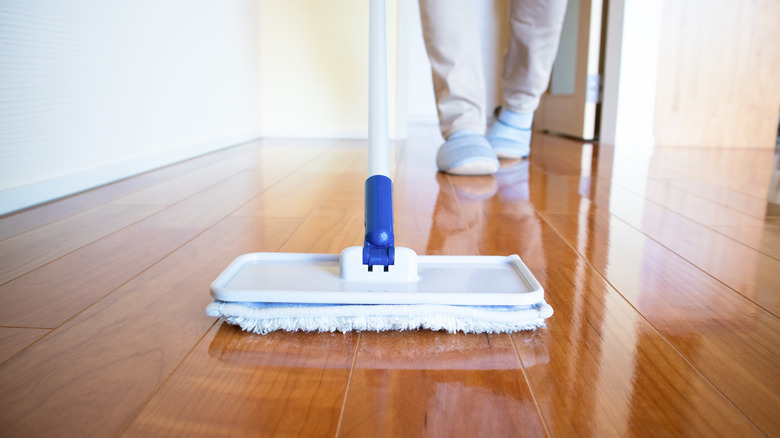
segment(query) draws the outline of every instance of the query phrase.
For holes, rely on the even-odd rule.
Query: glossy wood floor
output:
[[[239,254],[255,251],[338,253],[345,246],[361,244],[365,143],[361,141],[264,140],[231,148],[5,217],[0,222],[0,435],[5,436],[500,436],[780,436],[780,219],[766,201],[775,164],[773,151],[714,149],[619,150],[536,134],[531,160],[507,163],[496,177],[451,177],[435,173],[434,158],[438,140],[434,130],[420,127],[393,148],[397,244],[424,254],[519,254],[543,285],[554,312],[546,329],[509,335],[470,335],[433,332],[247,334],[206,316],[210,282]]]

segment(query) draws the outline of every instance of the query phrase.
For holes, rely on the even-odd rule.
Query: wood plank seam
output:
[[[186,173],[192,172],[224,161],[239,153],[243,149],[249,149],[252,142],[248,142],[231,147],[225,148],[158,168],[119,180],[46,202],[0,216],[0,222],[11,217],[29,214],[36,210],[51,207],[59,203],[65,203],[81,197],[87,197],[99,191],[125,184],[130,180],[134,180],[146,178],[157,173],[164,173],[166,169],[179,168],[188,169]],[[98,201],[85,208],[74,209],[71,213],[59,216],[54,221],[41,223],[33,227],[14,234],[1,237],[0,242],[10,237],[40,228],[54,222],[65,219],[91,208],[108,204],[118,199],[146,189],[150,186],[160,184],[176,178],[182,175],[174,173],[165,177],[146,186],[137,187],[131,192],[109,196],[102,201]],[[206,157],[215,157],[219,155],[226,155],[212,163],[205,162],[201,163]],[[198,163],[195,167],[192,163]]]
[[[558,229],[552,226],[545,217],[541,215],[542,220],[559,236],[561,240],[581,258],[588,267],[591,270],[599,277],[635,311],[639,317],[651,327],[655,334],[661,338],[683,361],[691,367],[701,379],[709,385],[716,392],[744,418],[748,422],[757,430],[761,430],[756,423],[749,418],[731,399],[724,394],[720,388],[716,385],[697,367],[684,355],[675,346],[638,308],[628,299],[624,295],[611,281],[592,265],[590,260],[576,249],[572,245]]]
[[[24,272],[0,284],[5,284],[16,279],[72,253],[101,239],[115,234],[144,220],[155,215],[163,212],[195,196],[213,188],[214,186],[223,182],[233,177],[243,170],[237,170],[237,171],[215,181],[199,190],[192,193],[187,196],[148,215],[139,218],[134,222],[129,223],[122,227],[117,229],[94,240],[86,241],[80,246],[72,248],[72,250],[64,253],[57,257]],[[107,205],[112,205],[108,202],[104,202],[86,210],[77,212],[67,217],[70,217],[100,208]],[[217,166],[227,161],[236,159],[235,157],[229,156],[210,166],[203,167],[205,169]],[[51,225],[68,218],[60,218],[59,220],[25,232],[30,232],[45,226]],[[252,160],[245,160],[246,162],[242,169],[250,168],[253,165]],[[254,153],[258,146],[254,146],[243,153],[248,155]],[[161,182],[155,185],[163,184],[168,181],[175,180],[175,177],[165,181]],[[241,145],[235,146],[244,149]],[[11,235],[8,238],[16,237]],[[25,233],[15,235],[19,236]],[[237,155],[241,156],[241,152]],[[286,153],[293,153],[291,151]]]
[[[341,411],[339,416],[335,434],[335,437],[339,437],[341,432],[341,428],[343,423],[344,413],[346,408],[353,375],[355,370],[355,365],[356,363],[361,341],[362,333],[358,333],[358,338],[355,344],[355,350],[353,356],[349,374],[346,386],[344,393]]]
[[[689,221],[708,229],[733,241],[737,244],[753,250],[773,259],[780,261],[776,256],[768,253],[760,248],[755,248],[744,243],[725,233],[717,228],[705,223],[701,222],[663,204],[647,197],[627,187],[617,183],[617,186],[623,188],[623,189],[632,193],[637,196],[642,198],[645,202],[653,204],[663,209],[671,214],[677,215],[685,220]]]
[[[515,343],[515,339],[512,335],[507,335],[517,358],[520,364],[525,383],[528,387],[541,423],[544,429],[545,436],[550,437],[551,435],[547,421],[544,417],[533,385],[532,385],[523,362],[520,354]]]
[[[117,229],[94,240],[86,241],[79,246],[54,258],[27,270],[24,272],[0,284],[1,285],[8,283],[58,260],[100,240],[114,235],[149,218],[162,213],[192,198],[237,175],[240,171],[227,176],[187,196],[172,204],[165,206],[158,210],[153,212],[146,216],[139,217],[136,221],[127,224]],[[302,163],[294,169],[289,172],[288,175],[308,162],[315,159],[320,155],[316,155],[309,160]],[[80,214],[109,204],[103,203],[96,206],[75,214]],[[252,198],[242,205],[242,206],[251,201]],[[229,216],[235,209],[225,216]],[[251,167],[251,163],[245,167]],[[288,153],[294,152],[292,150]]]
[[[0,328],[20,329],[48,330],[47,332],[30,343],[23,348],[12,355],[8,357],[4,360],[0,362],[0,368],[6,363],[12,360],[16,357],[23,353],[26,349],[31,347],[45,338],[53,332],[53,329],[43,329],[31,327],[10,327],[0,326]]]
[[[686,256],[677,252],[643,230],[636,227],[621,217],[616,215],[611,211],[592,200],[593,207],[603,210],[612,217],[624,223],[633,228],[650,240],[663,247],[714,279],[730,289],[763,310],[771,314],[776,317],[780,316],[733,287],[714,274],[693,261],[689,260]],[[689,221],[693,222],[702,227],[722,235],[737,244],[743,247],[757,252],[774,260],[780,261],[772,256],[756,250],[742,243],[707,226],[694,221],[671,210],[662,205],[643,198],[647,202],[654,204],[665,211]],[[552,175],[544,169],[531,163],[531,165],[548,175]],[[544,220],[548,225],[554,228],[550,221]],[[537,211],[535,205],[533,210]]]
[[[77,243],[74,247],[53,258],[49,259],[42,263],[22,268],[18,273],[15,273],[10,276],[4,281],[0,282],[0,285],[3,285],[30,273],[31,272],[58,260],[95,242],[106,237],[113,235],[127,228],[151,217],[165,209],[158,209],[145,214],[141,214],[137,219],[122,226],[114,230],[92,240],[85,241],[81,243]],[[88,211],[86,212],[108,206],[106,204],[103,204],[85,211]],[[21,237],[24,233],[13,237]]]
[[[147,406],[157,395],[160,391],[180,368],[185,361],[191,356],[193,352],[213,328],[216,324],[221,324],[221,320],[215,320],[212,325],[208,327],[192,346],[185,355],[184,354],[174,368],[173,367],[166,377],[160,381],[159,385],[152,391],[150,393],[147,399],[142,403],[139,406],[135,413],[129,417],[125,425],[120,428],[116,436],[122,436],[125,432],[133,423],[144,410]]]
[[[739,243],[756,251],[776,259],[777,258],[767,253],[760,248],[753,248],[726,234],[714,227],[699,221],[677,210],[648,197],[644,194],[638,192],[625,183],[614,182],[612,176],[607,176],[597,173],[594,176],[599,180],[603,181],[611,186],[615,186],[627,191],[644,200],[677,215],[686,220],[689,220]],[[648,179],[654,179],[657,183],[666,185],[680,191],[703,200],[723,207],[729,210],[741,214],[745,213],[728,205],[704,197],[693,191],[688,191],[678,187],[674,186],[664,179],[660,180],[650,175]],[[551,175],[547,170],[537,165],[532,160],[530,164],[536,167],[546,174]],[[737,192],[744,196],[756,197],[751,193]],[[594,151],[594,155],[598,150],[601,145],[595,144]],[[729,188],[724,185],[724,189]],[[765,219],[762,217],[756,219]]]
[[[221,321],[215,320],[214,324],[209,327],[198,340],[193,345],[188,352],[162,381],[135,413],[120,430],[119,435],[121,435],[134,421],[159,392],[161,388],[165,385],[192,353],[192,352],[214,326]],[[206,232],[253,200],[261,196],[264,192],[280,182],[284,177],[278,180],[267,187],[255,196],[250,198],[245,202],[226,214],[219,220],[193,237],[189,240],[152,265],[137,274],[134,278],[140,275],[147,270],[172,254],[195,239],[202,234]],[[349,378],[351,378],[357,356],[360,339],[358,335],[358,341],[356,344]],[[287,178],[299,169],[315,159],[320,155],[318,155],[307,161],[304,161],[288,173]],[[313,206],[306,217],[310,216],[316,209],[320,205],[324,202],[325,197],[322,197],[317,204]],[[345,390],[341,416],[343,416],[343,410],[346,403],[349,385],[349,381]],[[286,238],[285,243],[294,236],[296,231],[304,221],[301,221],[293,232]],[[339,428],[341,423],[341,417],[339,419]],[[121,284],[117,289],[122,288]],[[284,246],[283,242],[280,248]],[[130,278],[128,282],[133,281]]]
[[[217,220],[210,226],[205,228],[185,242],[169,251],[158,259],[133,275],[120,284],[65,320],[57,326],[52,328],[47,326],[51,331],[23,349],[15,354],[10,360],[17,356],[59,328],[65,325],[73,319],[78,317],[122,287],[153,267],[213,227],[223,219],[230,216],[234,211],[240,208],[254,198],[251,198],[244,203],[226,214],[221,218]],[[234,176],[231,175],[222,180],[217,181],[205,188],[182,199],[177,202],[162,209],[154,213],[147,217],[142,218],[137,221],[117,230],[83,246],[35,268],[21,276],[54,262],[59,259],[88,245],[118,233],[125,229],[151,217],[160,214],[193,197]],[[304,165],[305,161],[295,168],[296,169]],[[312,160],[316,159],[320,155],[316,155]],[[290,173],[295,172],[292,169]],[[262,195],[262,191],[258,195]],[[292,150],[288,153],[294,152]],[[9,282],[14,280],[12,278]]]

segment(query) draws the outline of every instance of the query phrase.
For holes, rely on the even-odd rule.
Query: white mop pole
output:
[[[390,157],[389,146],[387,80],[385,0],[371,0],[369,6],[369,98],[368,153],[368,176],[379,175],[390,176]]]

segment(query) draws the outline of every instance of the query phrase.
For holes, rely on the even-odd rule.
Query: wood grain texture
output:
[[[28,328],[0,327],[0,365],[26,348],[37,340],[51,331],[46,329]]]
[[[431,147],[432,139],[428,132],[418,132],[405,142],[394,182],[394,204],[396,245],[410,248],[420,254],[434,255],[447,254],[453,255],[457,254],[470,255],[477,254],[465,220],[459,213],[459,207],[453,195],[455,188],[446,175],[430,171],[430,163],[435,163],[436,149]],[[490,193],[494,190],[495,182],[491,179],[480,179],[473,184],[476,194]]]
[[[523,339],[523,344],[517,344],[524,363],[534,365],[541,361],[557,364],[572,363],[567,357],[581,355],[573,368],[561,384],[569,388],[580,384],[588,386],[600,378],[607,379],[598,391],[583,390],[594,399],[566,405],[572,394],[562,388],[551,392],[562,399],[539,399],[543,418],[554,417],[553,435],[566,436],[583,433],[598,436],[619,436],[654,433],[673,435],[692,429],[708,433],[744,434],[753,435],[759,433],[749,421],[738,419],[728,424],[716,423],[722,419],[720,412],[728,415],[732,408],[728,400],[718,395],[720,390],[699,375],[699,370],[690,366],[644,318],[628,309],[634,304],[633,296],[620,296],[589,265],[608,259],[611,247],[601,244],[611,236],[594,237],[592,241],[578,242],[576,232],[583,229],[591,231],[598,228],[589,222],[585,228],[576,223],[568,226],[551,220],[548,214],[536,215],[532,207],[534,197],[508,196],[501,200],[500,189],[496,197],[478,201],[480,205],[462,204],[485,213],[470,229],[479,236],[480,254],[504,254],[518,252],[544,287],[548,300],[556,311],[548,329],[540,333],[515,335],[515,339]],[[664,278],[669,269],[667,265],[655,269],[652,258],[638,263],[628,248],[647,249],[647,244],[627,241],[621,232],[616,242],[625,242],[620,259],[612,264],[626,268],[611,268],[604,275],[614,285],[613,272],[624,273],[628,282],[617,288],[625,294],[634,292],[640,271],[630,263],[639,264],[643,270],[660,269],[652,278]],[[532,345],[535,338],[556,334],[556,323],[568,324],[574,316],[582,318],[581,311],[586,313],[572,351],[563,352],[555,359],[544,351],[559,341],[544,342],[540,350],[526,349],[526,341]],[[622,402],[619,394],[632,394],[633,374],[638,354],[662,358],[662,362],[653,362],[650,370],[639,370],[648,381],[648,387],[693,387],[683,396],[675,398],[672,393],[651,391],[633,394]],[[640,410],[621,420],[589,423],[589,419],[601,416],[608,419],[617,412],[630,413],[627,402],[662,407],[646,413]],[[737,302],[728,304],[730,310],[741,300],[743,309],[754,312],[761,309],[728,290],[727,297]],[[670,296],[669,305],[655,314],[675,315],[681,307],[692,310],[688,301],[676,305]],[[760,331],[765,337],[761,346],[780,341],[772,332],[773,317],[767,314],[770,326]],[[756,384],[752,388],[762,394],[761,401],[773,400],[770,405],[780,404],[768,387]],[[530,386],[546,394],[550,381],[536,382],[536,375],[528,369]],[[770,382],[776,380],[777,367],[756,366]],[[557,307],[565,307],[578,304],[575,315],[557,313]],[[490,238],[501,234],[501,230],[523,230],[516,235],[506,235],[501,239]],[[613,395],[605,395],[606,405],[597,397],[599,391],[614,391]],[[618,318],[606,320],[605,312],[614,308]],[[516,182],[510,186],[517,193],[522,193],[523,185]],[[604,342],[614,343],[615,351],[604,351]],[[576,255],[570,246],[580,243],[582,251]],[[561,345],[574,341],[563,340],[575,334],[561,335]],[[658,284],[647,284],[647,291],[657,291]],[[559,214],[553,216],[567,219],[581,216]],[[702,310],[717,304],[702,302]],[[596,313],[591,315],[588,306],[596,306]],[[591,375],[586,374],[589,366],[596,368]],[[588,345],[594,345],[594,351],[586,352]],[[715,287],[721,285],[707,277]],[[561,240],[562,231],[569,241]],[[695,274],[700,272],[694,267],[689,267]],[[637,348],[637,338],[644,343]],[[666,303],[662,296],[656,302]],[[596,302],[584,301],[585,296]],[[690,320],[698,320],[693,313]],[[724,380],[722,387],[731,383]],[[561,305],[552,304],[561,299]],[[742,377],[751,377],[746,371]]]
[[[201,163],[139,176],[154,181],[150,205],[111,203],[153,186],[130,181],[50,221],[26,214],[40,225],[0,242],[16,240],[31,270],[0,287],[0,340],[13,357],[0,364],[0,425],[4,436],[48,435],[52,431],[71,436],[475,436],[776,436],[780,431],[775,413],[780,409],[780,320],[777,313],[777,218],[762,218],[757,206],[767,175],[752,168],[771,164],[772,157],[736,148],[711,157],[689,148],[623,153],[606,147],[537,134],[530,160],[504,163],[495,177],[456,177],[435,173],[436,134],[427,128],[413,130],[411,139],[393,144],[396,240],[422,254],[519,254],[543,286],[554,313],[545,329],[509,335],[466,335],[424,331],[349,334],[299,333],[248,334],[205,316],[209,283],[240,253],[262,251],[337,253],[346,246],[361,244],[365,153],[361,141],[267,140],[224,151]],[[46,240],[57,255],[47,261],[36,245]],[[150,208],[137,220],[121,213]]]
[[[420,332],[400,332],[366,333],[361,336],[339,436],[355,437],[378,436],[516,436],[545,436],[544,428],[515,351],[507,335],[457,334],[424,331]]]
[[[169,435],[204,436],[334,436],[338,425],[358,337],[357,333],[318,333],[296,334],[277,332],[264,336],[250,334],[225,324],[217,324],[204,338],[174,375],[145,407],[123,435],[143,437]]]
[[[780,429],[773,407],[780,405],[780,396],[771,382],[780,382],[780,368],[775,365],[776,352],[772,346],[780,345],[780,319],[735,292],[672,252],[648,238],[634,228],[602,211],[593,215],[545,215],[545,220],[556,229],[581,253],[586,252],[591,264],[647,321],[709,381],[740,407],[741,411],[764,431]],[[587,236],[579,235],[583,221],[587,226]]]
[[[242,154],[256,146],[260,142],[251,142],[214,153],[204,155],[147,172],[140,175],[79,193],[38,206],[34,208],[3,216],[0,221],[0,239],[4,239],[60,220],[88,209],[123,198],[169,180],[198,170],[234,156]]]
[[[11,434],[38,433],[54,428],[88,434],[113,434],[121,430],[168,375],[213,324],[213,320],[205,316],[204,310],[209,301],[208,285],[234,257],[247,252],[277,250],[300,225],[300,219],[252,218],[230,218],[213,226],[218,221],[233,212],[282,178],[284,166],[274,166],[275,172],[241,171],[177,203],[162,213],[149,218],[138,230],[148,238],[152,235],[145,227],[202,232],[207,231],[160,261],[147,268],[137,267],[138,275],[95,303],[81,304],[87,308],[58,328],[53,337],[37,344],[6,364],[0,373],[0,388],[5,395],[0,421]],[[360,154],[358,150],[331,148],[324,153],[322,165]],[[88,420],[83,414],[99,411],[101,406],[112,406],[110,414]],[[120,257],[95,272],[109,271],[112,264],[123,263]],[[137,246],[141,265],[146,263],[144,247]],[[313,206],[305,204],[297,209],[306,217]],[[300,160],[286,162],[294,167],[300,167]],[[25,384],[30,381],[38,382],[33,388]],[[133,240],[125,239],[124,244],[133,244]],[[175,193],[181,185],[173,184]]]
[[[113,201],[114,204],[168,205],[172,205],[197,193],[235,174],[248,169],[258,160],[273,161],[275,157],[284,152],[280,149],[264,148],[260,154],[257,150],[251,150],[204,168],[195,170],[140,191]]]
[[[682,436],[690,434],[708,436],[762,436],[753,424],[742,416],[729,401],[673,348],[638,314],[600,277],[586,266],[575,262],[575,269],[551,268],[534,274],[542,277],[548,292],[549,302],[556,312],[547,329],[537,333],[517,333],[513,337],[540,408],[552,436]]]
[[[235,256],[245,252],[277,249],[297,225],[287,220],[250,221],[230,218],[212,228],[175,253],[148,269],[59,328],[53,333],[4,364],[0,372],[0,392],[1,396],[0,423],[8,435],[44,435],[53,430],[80,435],[114,435],[124,427],[214,323],[203,310],[209,302],[208,285]]]
[[[662,163],[673,162],[669,166],[675,167],[681,165],[666,157],[672,150],[665,150],[660,158],[645,155],[646,162],[641,161],[643,154],[630,154],[626,157],[615,157],[613,150],[600,151],[594,168],[599,170],[586,180],[580,176],[582,170],[575,157],[579,156],[577,142],[546,139],[537,143],[542,149],[530,169],[531,185],[536,185],[540,190],[532,192],[532,200],[537,210],[546,213],[577,213],[601,208],[665,246],[775,315],[780,315],[780,297],[775,292],[780,281],[780,260],[750,246],[751,241],[744,243],[718,231],[716,223],[729,223],[728,218],[734,210],[728,205],[709,203],[703,212],[693,214],[715,218],[708,221],[698,221],[675,210],[680,203],[673,200],[660,203],[646,196],[648,184],[642,184],[642,178],[667,172],[654,170]],[[710,163],[702,163],[685,156],[701,156],[686,150],[680,151],[683,161],[691,163],[685,174],[711,178],[710,171],[721,168],[726,163],[740,163],[745,161],[745,156],[765,162],[772,160],[772,155],[752,150],[731,149],[714,151]],[[732,167],[724,175],[724,181],[736,181],[740,180],[749,182],[742,185],[745,191],[765,196],[771,175],[766,175],[767,165],[754,172],[750,166]],[[553,197],[545,195],[553,191],[557,194]],[[754,188],[760,184],[765,184],[763,189]],[[624,163],[621,169],[614,168],[620,163]],[[657,159],[658,163],[650,164]]]
[[[721,233],[754,249],[775,259],[780,260],[780,227],[768,225],[756,226],[758,227],[736,226],[713,226],[712,228]]]
[[[96,240],[159,211],[160,207],[150,206],[116,206],[102,205],[64,219],[3,240],[0,249],[0,284],[3,284]]]
[[[162,181],[162,179],[149,176],[144,176],[121,181],[80,193],[44,204],[31,209],[24,210],[3,216],[0,222],[0,239],[5,239],[58,221],[115,199],[152,186]]]
[[[0,325],[23,327],[56,327],[114,290],[238,208],[277,180],[280,174],[263,173],[255,171],[234,175],[148,218],[83,247],[21,277],[0,286]],[[165,193],[161,188],[158,193]]]
[[[12,327],[32,327],[55,328],[108,294],[195,236],[196,230],[184,228],[180,229],[148,226],[142,222],[126,228],[66,255],[44,266],[0,286],[0,325]],[[139,242],[132,246],[127,242]]]
[[[610,212],[638,229],[746,297],[776,315],[780,315],[780,297],[775,293],[780,282],[780,261],[764,254],[711,229],[701,225],[652,203],[646,203],[634,195],[615,189],[611,194],[620,196],[620,202],[610,203]]]
[[[780,428],[772,411],[780,402],[777,396],[777,385],[770,383],[780,381],[780,369],[773,365],[778,351],[771,345],[779,345],[777,311],[777,260],[715,231],[660,204],[617,185],[604,185],[608,181],[598,178],[599,188],[582,194],[580,178],[572,176],[561,181],[558,191],[561,195],[552,213],[544,212],[546,205],[539,208],[545,221],[559,232],[658,330],[702,373],[732,400],[738,400],[744,414],[766,432]],[[535,177],[540,183],[557,175],[546,173]],[[711,211],[727,211],[727,206],[712,206]],[[740,161],[741,153],[732,151],[735,161]],[[578,205],[588,204],[583,211]],[[608,197],[602,193],[609,188]],[[742,172],[752,173],[747,167]]]

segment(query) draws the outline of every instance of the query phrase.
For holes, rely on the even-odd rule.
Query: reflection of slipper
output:
[[[509,199],[530,199],[529,176],[529,160],[516,160],[514,161],[502,161],[501,167],[495,176],[499,186],[502,198]]]
[[[464,177],[452,176],[450,180],[460,200],[468,202],[473,201],[480,201],[491,197],[498,191],[498,184],[496,180],[493,176],[472,177]]]
[[[475,134],[473,135],[464,135],[446,141],[439,149],[437,155],[437,166],[440,171],[451,174],[460,175],[489,175],[494,173],[498,170],[499,162],[490,144],[483,135]]]
[[[529,178],[529,160],[514,160],[512,161],[502,161],[500,168],[495,175],[495,177],[498,181],[500,185],[514,184],[527,183]]]

